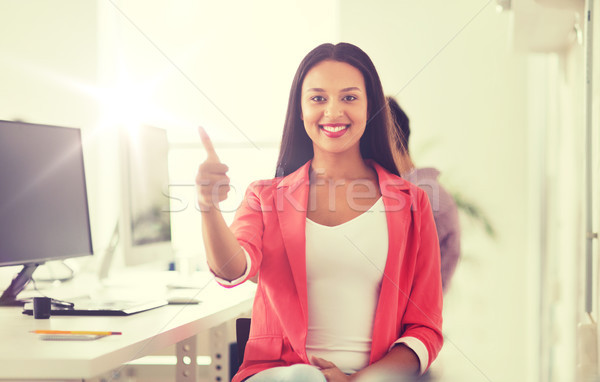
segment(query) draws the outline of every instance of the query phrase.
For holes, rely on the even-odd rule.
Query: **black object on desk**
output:
[[[39,319],[48,319],[51,314],[51,309],[52,303],[50,297],[33,297],[33,312],[34,318]]]
[[[68,306],[52,304],[50,314],[58,316],[125,316],[145,311],[167,305],[167,301],[163,299],[135,301],[126,300],[102,301],[95,301],[87,299],[73,300],[73,307]],[[26,303],[22,313],[28,315],[33,315],[35,310],[32,303]]]

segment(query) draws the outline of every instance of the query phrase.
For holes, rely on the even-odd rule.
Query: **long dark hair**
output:
[[[290,93],[280,150],[276,171],[276,176],[285,176],[295,171],[313,157],[313,144],[306,132],[301,117],[301,90],[304,79],[309,70],[321,61],[330,60],[347,63],[360,70],[364,78],[367,95],[368,120],[365,131],[360,141],[360,149],[363,159],[372,159],[393,174],[399,175],[392,152],[391,143],[392,122],[390,113],[378,74],[373,63],[366,53],[356,46],[348,43],[339,43],[335,45],[327,43],[317,47],[307,54],[300,64],[294,77]]]
[[[392,117],[393,117],[395,130],[397,131],[396,138],[397,138],[395,142],[397,147],[396,147],[399,152],[403,152],[404,151],[409,152],[408,144],[409,140],[410,132],[410,122],[408,116],[393,97],[389,96],[387,98],[391,113]]]
[[[408,172],[413,169],[414,165],[410,156],[409,149],[410,123],[408,116],[393,97],[389,96],[386,97],[393,123],[392,125],[391,140],[393,147],[396,160],[396,165],[401,175]]]

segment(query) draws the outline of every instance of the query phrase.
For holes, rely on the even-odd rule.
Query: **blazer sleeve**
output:
[[[216,279],[222,286],[229,288],[240,284],[254,277],[257,273],[262,261],[262,244],[264,228],[263,215],[263,210],[260,198],[260,193],[265,184],[261,180],[250,185],[240,206],[237,211],[230,228],[243,250],[249,267],[243,276],[228,283],[226,280]]]
[[[418,243],[413,282],[408,303],[402,320],[402,338],[409,337],[415,338],[426,346],[428,353],[428,367],[435,359],[443,344],[442,325],[442,308],[443,304],[442,293],[442,286],[440,270],[440,252],[435,223],[429,201],[425,193],[420,191],[417,198],[417,207],[414,213],[416,233],[415,239]]]

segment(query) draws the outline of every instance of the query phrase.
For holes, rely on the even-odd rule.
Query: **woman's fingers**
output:
[[[199,171],[199,175],[200,173],[208,175],[225,175],[226,173],[229,169],[227,165],[219,162],[210,162],[207,160],[200,165]]]
[[[311,359],[314,365],[322,369],[333,368],[337,367],[336,366],[335,364],[331,362],[321,358],[314,356]]]
[[[198,129],[199,134],[201,139],[201,141],[207,153],[207,161],[214,162],[220,162],[219,158],[214,147],[210,138],[206,132],[203,127],[199,126]]]
[[[213,208],[217,206],[219,202],[223,201],[227,198],[227,194],[230,189],[230,179],[226,174],[229,169],[227,165],[221,163],[219,158],[209,137],[205,130],[201,126],[198,129],[202,144],[207,154],[206,160],[200,165],[197,173],[196,180],[198,198],[198,202],[201,207]]]
[[[226,200],[230,187],[228,184],[215,184],[217,185],[203,186],[198,187],[198,195],[200,199],[204,202],[203,205],[214,206],[220,202]]]
[[[312,355],[311,359],[312,363],[319,368],[324,376],[328,382],[345,382],[349,381],[349,377],[340,370],[334,363],[318,357]]]

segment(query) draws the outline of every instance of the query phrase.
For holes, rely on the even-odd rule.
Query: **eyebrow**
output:
[[[341,92],[356,91],[358,91],[362,92],[362,90],[360,88],[356,87],[349,87],[347,88],[341,89],[340,93]],[[321,88],[310,88],[305,91],[307,92],[312,92],[310,91],[317,92],[325,92],[325,90]]]

